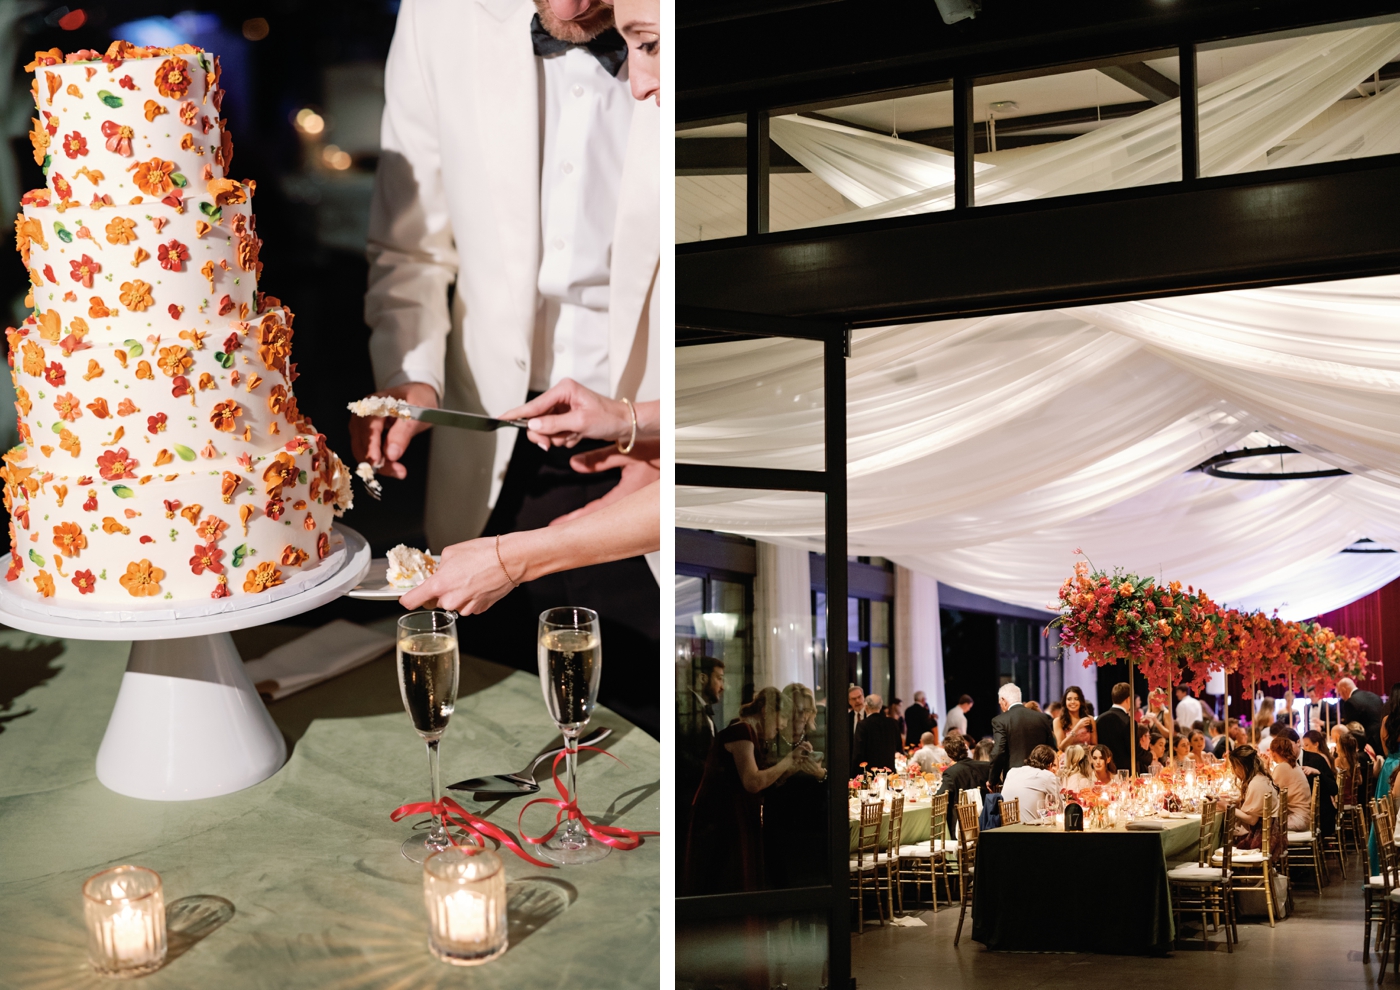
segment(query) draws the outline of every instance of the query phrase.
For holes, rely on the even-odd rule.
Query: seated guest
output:
[[[1317,786],[1322,788],[1319,803],[1319,815],[1321,832],[1325,836],[1331,836],[1335,830],[1336,804],[1338,783],[1335,771],[1324,745],[1325,741],[1320,731],[1311,730],[1302,737],[1301,748],[1301,759],[1304,772],[1317,776]]]
[[[1152,740],[1156,737],[1157,733],[1150,722],[1142,722],[1136,726],[1134,732],[1136,742],[1135,753],[1135,764],[1125,764],[1124,768],[1134,770],[1139,775],[1150,772],[1152,760]]]
[[[1167,757],[1167,738],[1165,734],[1152,730],[1148,746],[1149,759],[1148,772],[1155,773],[1161,770],[1165,765]],[[1139,772],[1143,772],[1143,768],[1139,766]]]
[[[1191,732],[1188,740],[1189,754],[1196,764],[1200,765],[1211,759],[1206,750],[1206,741],[1204,733],[1198,730]]]
[[[1272,795],[1277,801],[1277,791],[1254,746],[1243,744],[1230,750],[1228,757],[1231,769],[1240,783],[1240,798],[1235,817],[1236,825],[1235,846],[1239,848],[1259,848],[1261,844],[1262,826],[1266,796]],[[1223,796],[1217,799],[1217,807],[1223,812],[1229,802]],[[1280,851],[1285,847],[1280,843],[1273,848]]]
[[[990,770],[990,762],[970,758],[964,737],[960,734],[947,740],[944,747],[952,764],[945,769],[937,794],[947,793],[949,812],[947,818],[950,834],[957,837],[957,817],[953,810],[959,802],[962,791],[977,789],[986,783]]]
[[[920,739],[920,747],[911,758],[911,763],[915,764],[925,773],[931,772],[940,765],[948,762],[948,754],[944,748],[937,746],[936,738],[932,732],[925,732]]]
[[[1064,753],[1064,765],[1065,773],[1063,787],[1068,790],[1077,791],[1089,789],[1094,784],[1094,775],[1089,749],[1080,745],[1071,745]]]
[[[1286,791],[1286,805],[1287,827],[1289,831],[1307,831],[1311,828],[1310,815],[1311,790],[1305,775],[1298,765],[1298,746],[1281,734],[1273,734],[1270,740],[1270,752],[1273,758],[1271,777],[1281,792]]]
[[[1177,764],[1182,764],[1187,759],[1191,757],[1191,748],[1189,736],[1179,734],[1175,737],[1174,752],[1174,759]]]
[[[1058,777],[1049,769],[1056,757],[1055,749],[1047,745],[1038,745],[1027,755],[1025,763],[1008,771],[1001,791],[1003,801],[1019,800],[1020,814],[1023,820],[1033,821],[1041,818],[1053,808],[1060,789]]]
[[[899,722],[882,711],[882,700],[879,695],[868,695],[867,700],[867,716],[857,725],[853,745],[857,763],[864,762],[869,770],[880,769],[893,770],[895,766],[895,755],[902,750],[903,733]]]
[[[1103,744],[1097,744],[1090,751],[1090,764],[1092,772],[1092,782],[1096,784],[1106,784],[1117,776],[1117,768],[1114,763],[1113,754],[1109,747]]]

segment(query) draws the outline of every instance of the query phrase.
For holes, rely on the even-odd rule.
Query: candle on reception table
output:
[[[85,919],[88,931],[89,959],[95,970],[102,975],[124,977],[137,976],[152,972],[163,964],[167,950],[164,900],[161,879],[154,871],[138,866],[124,865],[105,870],[89,878],[83,885]]]
[[[457,965],[473,965],[489,961],[503,954],[508,948],[505,873],[501,859],[491,850],[473,846],[450,847],[432,855],[424,862],[424,894],[429,920],[429,943],[431,952],[440,960]]]

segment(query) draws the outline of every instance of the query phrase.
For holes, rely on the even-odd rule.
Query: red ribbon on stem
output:
[[[641,843],[643,836],[661,834],[657,831],[635,831],[621,827],[597,825],[589,820],[579,809],[575,798],[570,796],[568,790],[560,780],[557,773],[558,762],[569,754],[565,751],[556,756],[551,766],[551,776],[561,798],[536,798],[523,806],[517,822],[518,829],[525,842],[534,845],[539,845],[549,840],[566,820],[577,820],[591,837],[614,848],[626,851],[637,848]],[[521,824],[525,812],[535,803],[544,803],[558,808],[555,825],[540,837],[533,837],[525,833]],[[575,754],[585,750],[598,752],[627,765],[608,751],[592,746],[581,746],[574,750]]]
[[[479,838],[492,838],[521,858],[533,865],[550,869],[555,865],[541,861],[530,855],[506,832],[495,825],[467,811],[451,798],[445,796],[435,803],[422,802],[403,805],[391,812],[391,820],[396,822],[409,815],[426,813],[442,817],[445,829],[448,824],[455,824],[466,832]],[[447,835],[448,841],[453,847],[461,848],[448,831]]]

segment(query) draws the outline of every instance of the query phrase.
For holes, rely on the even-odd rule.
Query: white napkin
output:
[[[1165,830],[1173,827],[1174,823],[1170,821],[1158,819],[1136,819],[1128,822],[1125,826],[1127,830],[1156,831]]]
[[[366,663],[395,645],[392,636],[341,619],[329,623],[271,651],[261,658],[246,662],[245,670],[264,700],[277,700]]]

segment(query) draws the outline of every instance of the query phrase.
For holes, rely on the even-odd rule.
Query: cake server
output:
[[[399,407],[407,412],[399,412],[399,418],[410,418],[432,424],[456,427],[476,431],[494,431],[504,426],[528,428],[527,420],[501,420],[480,414],[444,409],[414,406],[406,403]]]
[[[526,768],[514,773],[494,775],[467,779],[447,786],[451,790],[480,792],[493,796],[510,797],[535,793],[540,789],[534,778],[534,772],[539,765],[563,752],[565,747],[560,746],[546,751],[535,757]],[[612,728],[602,727],[579,740],[578,746],[595,745],[612,734]]]

